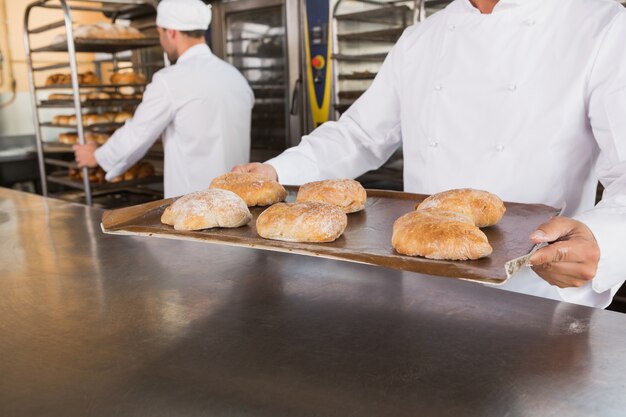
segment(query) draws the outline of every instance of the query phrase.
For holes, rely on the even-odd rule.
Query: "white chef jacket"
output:
[[[249,162],[251,112],[254,102],[254,95],[247,82],[236,68],[214,56],[207,45],[201,44],[190,48],[181,55],[176,64],[157,71],[144,93],[142,102],[137,108],[133,118],[115,133],[95,154],[98,164],[107,172],[106,179],[110,180],[124,172],[139,160],[162,134],[164,150],[164,192],[166,197],[181,195],[208,187],[211,180],[227,171],[234,165]]]
[[[337,122],[328,122],[303,139],[300,145],[267,162],[275,168],[282,183],[299,184],[318,179],[356,177],[382,165],[401,144],[404,156],[404,183],[406,191],[429,194],[455,188],[469,187],[488,190],[508,201],[547,204],[558,208],[566,201],[566,214],[582,221],[592,229],[602,253],[596,277],[582,288],[560,289],[547,283],[527,267],[500,288],[602,308],[607,306],[626,277],[626,44],[626,11],[614,0],[500,0],[492,14],[482,14],[467,0],[457,0],[421,24],[408,28],[389,54],[371,87]],[[598,178],[606,188],[602,202],[594,208],[595,191]]]

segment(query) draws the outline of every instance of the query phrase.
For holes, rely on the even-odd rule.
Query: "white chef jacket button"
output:
[[[439,144],[438,141],[434,140],[435,139],[430,139],[429,142],[429,146],[433,148],[436,148],[438,145]]]
[[[454,31],[456,28],[457,27],[453,24],[452,24],[448,26],[448,30],[450,31]]]
[[[505,148],[504,145],[500,144],[498,144],[495,149],[499,152],[503,152]]]
[[[512,92],[515,92],[517,89],[517,85],[515,84],[511,84],[508,86],[508,90]]]
[[[433,88],[437,91],[441,91],[443,88],[444,87],[440,84],[438,84]]]
[[[533,19],[529,19],[525,21],[525,24],[530,27],[534,26],[536,23],[537,22]]]

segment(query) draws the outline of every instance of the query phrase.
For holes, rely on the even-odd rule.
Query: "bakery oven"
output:
[[[216,54],[239,69],[249,82],[255,94],[255,104],[252,115],[251,138],[251,160],[263,161],[282,152],[286,148],[298,144],[302,136],[318,125],[329,119],[331,94],[330,76],[329,19],[330,13],[328,1],[302,0],[233,0],[213,3],[214,18],[211,30],[212,48]]]

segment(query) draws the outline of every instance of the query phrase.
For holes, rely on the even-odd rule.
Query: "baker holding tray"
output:
[[[457,0],[425,21],[407,29],[387,58],[371,87],[337,122],[328,122],[303,139],[300,145],[263,164],[258,163],[236,166],[232,171],[251,172],[294,185],[330,178],[355,178],[382,165],[402,145],[405,163],[404,190],[428,195],[456,188],[471,188],[489,191],[508,201],[568,207],[563,215],[539,226],[530,237],[534,243],[550,243],[531,257],[532,268],[525,268],[499,288],[596,307],[607,307],[626,277],[626,264],[622,261],[626,232],[626,57],[622,41],[626,36],[626,12],[618,2],[571,0],[566,5],[556,0]],[[606,187],[602,201],[594,208],[597,180]]]
[[[110,181],[122,174],[142,158],[159,137],[163,135],[164,157],[164,193],[166,197],[177,196],[206,187],[211,179],[235,164],[249,161],[251,109],[254,103],[254,95],[245,78],[232,66],[216,57],[205,42],[204,35],[211,20],[211,10],[199,0],[162,0],[157,9],[157,23],[161,44],[172,65],[157,72],[148,86],[134,116],[110,138],[106,144],[99,148],[93,143],[74,145],[76,160],[81,168],[100,166],[106,171],[106,180]]]

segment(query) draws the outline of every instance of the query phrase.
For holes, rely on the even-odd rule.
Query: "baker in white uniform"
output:
[[[206,188],[212,179],[226,171],[235,164],[241,164],[249,161],[251,112],[254,101],[254,95],[246,80],[234,67],[214,56],[204,40],[204,33],[208,28],[211,18],[211,9],[199,0],[163,0],[158,6],[157,23],[161,44],[172,65],[156,72],[144,93],[143,100],[130,120],[111,137],[107,143],[99,148],[92,144],[74,146],[75,154],[79,166],[93,167],[100,165],[106,172],[106,179],[109,180],[123,173],[140,159],[162,134],[164,148],[164,191],[167,198]]]
[[[389,54],[371,87],[337,122],[328,122],[303,139],[300,145],[265,163],[239,166],[233,170],[257,172],[292,185],[320,179],[356,177],[383,164],[399,146],[403,146],[405,191],[428,194],[465,187],[488,190],[508,201],[547,204],[558,208],[566,201],[566,215],[539,226],[531,237],[534,242],[552,242],[532,257],[532,268],[526,268],[509,280],[504,289],[591,306],[606,307],[626,277],[626,46],[626,11],[615,0],[456,0],[442,11],[407,30]],[[593,207],[597,180],[605,186],[602,202]]]

